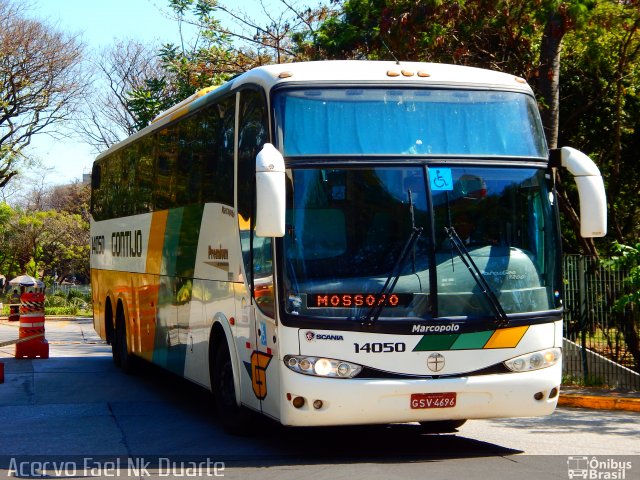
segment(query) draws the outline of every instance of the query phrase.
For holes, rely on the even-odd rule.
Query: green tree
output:
[[[637,153],[640,147],[640,1],[619,2],[599,2],[587,26],[569,33],[565,39],[566,51],[562,65],[563,91],[560,116],[560,138],[563,143],[578,145],[596,160],[604,176],[607,188],[610,236],[622,244],[633,244],[640,236],[640,201],[637,194],[640,189],[640,175],[637,168]]]
[[[89,277],[89,209],[90,187],[78,182],[70,184],[44,188],[34,187],[21,206],[12,207],[5,203],[0,203],[0,271],[9,278],[26,272],[39,277],[44,275],[52,277],[56,276],[59,282],[74,276]]]
[[[314,40],[319,57],[336,58],[359,58],[413,61],[430,61],[477,66],[527,75],[535,70],[536,50],[533,45],[539,25],[538,12],[529,2],[520,2],[477,0],[429,0],[418,2],[407,0],[347,0],[342,3],[342,10],[329,16],[317,30]],[[302,43],[299,48],[304,49],[310,45]]]
[[[187,98],[202,88],[222,83],[231,77],[236,71],[233,66],[235,61],[230,40],[220,27],[219,22],[213,15],[217,2],[210,0],[169,0],[169,6],[177,22],[180,35],[180,44],[166,43],[158,51],[161,69],[160,76],[145,79],[143,84],[137,86],[130,91],[127,106],[136,120],[135,128],[140,129],[150,124],[157,115],[171,106]],[[185,24],[197,24],[196,36],[188,43],[182,29]]]
[[[13,252],[11,246],[13,232],[11,226],[13,223],[16,212],[11,206],[5,203],[0,203],[0,273],[4,274],[9,280],[17,270],[15,264]]]
[[[3,203],[0,209],[2,217],[0,227],[0,237],[2,241],[0,248],[0,269],[8,278],[24,273],[40,276],[56,276],[61,281],[75,275],[81,275],[88,278],[89,262],[89,225],[80,215],[52,210],[31,212],[19,209],[15,210]]]
[[[181,42],[163,44],[158,53],[162,70],[161,74],[145,80],[144,84],[131,90],[127,105],[137,120],[136,129],[144,128],[161,112],[181,101],[203,88],[223,83],[238,74],[260,65],[309,59],[313,48],[298,48],[296,42],[304,42],[313,37],[320,22],[326,18],[330,9],[328,5],[320,5],[316,8],[297,9],[287,0],[278,0],[279,8],[272,9],[263,4],[263,14],[267,18],[266,23],[254,20],[249,14],[225,6],[217,0],[167,0],[170,10],[177,23]],[[224,15],[239,28],[234,29],[223,26],[220,19]],[[196,33],[187,40],[188,27]]]
[[[37,265],[44,274],[55,278],[56,282],[60,283],[66,280],[81,278],[89,279],[89,225],[80,215],[67,212],[58,212],[54,211],[45,217],[43,232],[38,249]]]

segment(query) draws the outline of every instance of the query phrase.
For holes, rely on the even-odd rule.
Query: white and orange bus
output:
[[[128,370],[135,355],[210,389],[226,428],[242,428],[251,409],[288,425],[332,425],[419,422],[430,430],[449,431],[474,418],[548,415],[555,409],[561,378],[563,316],[559,232],[552,169],[565,167],[576,177],[581,201],[582,235],[601,236],[606,232],[605,192],[599,171],[588,157],[570,148],[548,152],[534,96],[524,80],[507,74],[466,67],[420,63],[337,61],[264,66],[250,71],[221,86],[204,90],[159,116],[153,124],[97,157],[92,175],[91,263],[95,329],[113,347],[114,363]]]

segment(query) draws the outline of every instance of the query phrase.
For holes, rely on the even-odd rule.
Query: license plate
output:
[[[447,408],[451,408],[456,406],[457,395],[456,392],[444,392],[442,393],[431,393],[413,394],[411,395],[410,404],[411,409]]]

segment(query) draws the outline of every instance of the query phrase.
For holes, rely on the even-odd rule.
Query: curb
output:
[[[620,410],[636,412],[640,412],[640,398],[627,398],[600,396],[569,394],[561,394],[557,406],[606,410]]]

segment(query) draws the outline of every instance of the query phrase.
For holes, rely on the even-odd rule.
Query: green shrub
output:
[[[45,316],[92,316],[92,311],[89,309],[79,308],[76,306],[65,306],[61,307],[45,307]]]
[[[66,296],[56,293],[57,294],[49,295],[45,295],[45,307],[63,307],[67,305],[67,301]]]

